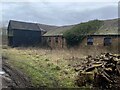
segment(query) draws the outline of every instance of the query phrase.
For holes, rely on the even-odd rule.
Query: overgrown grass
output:
[[[3,52],[2,56],[7,59],[8,63],[25,73],[27,76],[31,78],[32,83],[35,87],[39,87],[43,86],[48,87],[60,87],[71,88],[78,87],[74,84],[75,82],[75,76],[76,76],[78,72],[75,72],[74,69],[74,65],[81,64],[82,62],[81,58],[85,58],[88,55],[92,55],[94,56],[104,52],[109,52],[104,48],[102,47],[98,49],[94,47],[87,47],[85,46],[79,49],[70,48],[69,50],[49,50],[37,48],[14,48],[6,47],[8,48],[3,48]],[[83,88],[79,88],[82,90],[86,89],[86,87],[81,87]]]
[[[32,82],[35,87],[39,87],[43,86],[48,87],[78,87],[74,85],[74,79],[75,73],[73,69],[73,68],[68,66],[68,62],[62,59],[64,58],[60,57],[62,58],[57,58],[60,56],[56,56],[56,53],[52,52],[49,50],[44,50],[30,49],[26,49],[6,48],[8,49],[3,49],[3,57],[6,57],[8,59],[8,63],[9,63],[13,66],[21,70],[27,75],[30,77]]]

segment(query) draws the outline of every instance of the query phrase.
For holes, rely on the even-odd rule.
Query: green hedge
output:
[[[63,37],[64,36],[66,40],[68,45],[70,46],[74,46],[79,44],[87,34],[94,34],[96,31],[97,30],[100,28],[103,23],[103,21],[97,20],[92,20],[94,21],[90,21],[85,23],[81,23],[77,25],[75,25],[72,29],[68,30],[67,31],[63,33]]]

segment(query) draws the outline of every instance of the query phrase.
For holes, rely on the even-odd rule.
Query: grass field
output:
[[[73,67],[69,66],[75,61],[68,60],[71,58],[75,57],[76,56],[77,58],[77,55],[74,51],[74,55],[72,51],[68,50],[49,50],[34,48],[5,48],[7,49],[3,49],[3,57],[7,59],[9,64],[10,64],[19,70],[23,71],[26,75],[30,77],[34,86],[37,87],[41,86],[54,87],[78,87],[76,86],[75,86],[74,82],[76,74]],[[83,57],[82,54],[81,57]],[[79,54],[78,56],[80,56]]]
[[[3,49],[2,54],[3,58],[7,59],[8,63],[12,66],[16,68],[26,74],[31,79],[33,86],[38,87],[44,86],[47,87],[63,87],[67,88],[68,87],[70,88],[75,87],[79,87],[75,85],[75,80],[78,73],[74,69],[76,68],[73,66],[77,65],[79,65],[83,62],[84,62],[82,58],[84,58],[88,55],[93,55],[94,57],[102,52],[109,52],[105,49],[99,48],[100,49],[95,49],[95,47],[83,47],[79,49],[72,48],[68,50],[68,49],[53,50],[29,47],[30,48],[21,47],[17,48],[3,47]]]

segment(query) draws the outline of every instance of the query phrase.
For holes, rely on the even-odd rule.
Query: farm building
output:
[[[51,48],[60,48],[58,49],[62,48],[66,48],[67,44],[66,45],[66,40],[63,36],[63,30],[65,33],[65,31],[70,29],[74,26],[72,25],[68,26],[62,26],[52,30],[50,30],[43,35],[42,37],[42,41],[43,43]]]
[[[89,45],[93,46],[91,45],[96,46],[112,46],[119,43],[120,37],[120,35],[116,34],[111,35],[113,34],[109,35],[111,34],[102,35],[98,34],[94,35],[96,34],[92,35],[87,35],[86,38],[84,38],[81,44],[82,45]]]
[[[112,19],[114,20],[105,20],[103,25],[93,34],[91,34],[85,35],[85,37],[82,41],[79,46],[82,47],[84,46],[89,47],[99,47],[97,48],[102,47],[100,48],[104,47],[108,47],[106,46],[113,47],[119,47],[120,35],[118,31],[118,20],[116,19]],[[69,26],[63,26],[54,30],[51,30],[44,34],[43,37],[44,38],[46,38],[46,41],[48,45],[52,48],[66,48],[67,46],[66,40],[63,36],[64,32],[67,30],[69,30],[73,28],[75,26],[71,25]]]
[[[41,42],[41,31],[37,24],[36,23],[32,23],[22,22],[18,21],[10,20],[8,27],[7,31],[8,29],[8,45],[11,46],[15,47],[18,46],[24,46],[33,45],[37,44]]]
[[[46,36],[48,35],[43,35],[42,38],[43,43],[47,45],[48,47],[52,48],[56,48],[60,49],[61,48],[65,48],[66,46],[66,42],[64,37],[62,36],[64,35],[50,35]]]
[[[44,25],[36,23],[31,23],[16,21],[11,20],[9,23],[8,28],[8,45],[11,46],[20,46],[24,45],[26,46],[31,45],[35,45],[39,43],[42,43],[43,46],[47,46],[51,48],[67,48],[67,45],[66,40],[63,35],[66,30],[68,30],[72,29],[75,25],[63,26],[59,27],[55,26]],[[100,47],[111,46],[118,46],[119,44],[120,38],[120,34],[118,32],[118,23],[117,19],[113,20],[108,20],[104,21],[104,23],[97,32],[91,35],[91,34],[85,36],[85,37],[80,44],[80,47],[85,46],[89,47],[94,46]],[[49,29],[50,27],[50,31]],[[111,26],[113,27],[110,27]]]
[[[109,35],[105,34],[107,35],[86,35],[86,36],[80,44],[80,48],[82,46],[89,46],[87,47],[92,46],[96,46],[100,47],[105,46],[113,46],[113,48],[116,44],[118,46],[120,39],[120,35],[116,34],[115,35],[111,35],[107,34]],[[47,44],[52,48],[66,48],[67,46],[66,39],[62,36],[64,35],[52,35],[46,36],[48,35],[43,35],[43,40],[46,40]]]

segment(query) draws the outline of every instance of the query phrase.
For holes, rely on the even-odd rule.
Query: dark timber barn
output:
[[[7,31],[8,29],[8,45],[11,46],[15,47],[18,46],[31,46],[32,44],[32,46],[37,44],[41,42],[41,31],[38,25],[39,24],[33,23],[22,22],[18,21],[10,20],[8,27]]]

